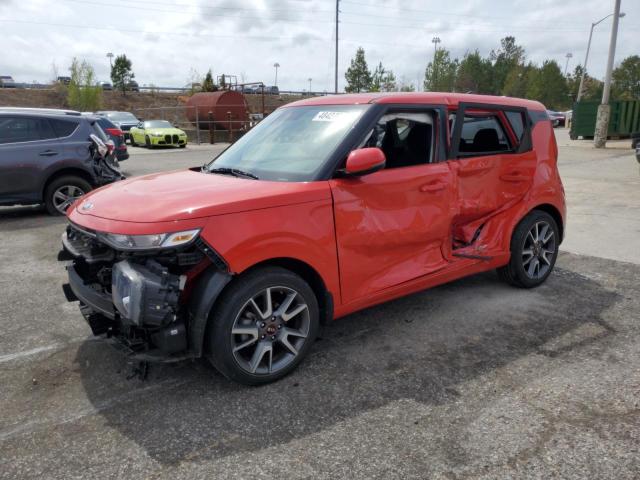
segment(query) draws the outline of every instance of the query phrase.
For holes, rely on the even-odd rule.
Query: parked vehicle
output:
[[[97,118],[63,113],[39,112],[35,109],[0,109],[0,205],[8,205],[44,203],[50,215],[63,214],[73,202],[94,188],[123,178],[112,155],[101,155],[92,134],[104,142],[108,139],[97,123]]]
[[[69,85],[71,81],[71,77],[67,76],[58,76],[56,80],[56,82],[64,85]]]
[[[69,282],[64,288],[68,301],[80,300],[81,310],[93,332],[121,343],[134,359],[168,361],[205,356],[227,377],[247,385],[272,382],[292,371],[311,349],[320,324],[386,301],[479,272],[497,269],[501,278],[517,287],[532,288],[544,282],[552,271],[564,233],[565,199],[557,167],[557,144],[543,105],[534,101],[479,95],[424,93],[400,94],[389,93],[332,96],[304,100],[280,107],[205,167],[133,178],[90,194],[70,210],[60,258],[73,261],[67,267]]]
[[[18,86],[12,77],[13,76],[4,75],[0,75],[0,88],[15,88]]]
[[[128,82],[126,86],[126,90],[130,91],[139,92],[139,86],[137,82],[132,80]]]
[[[265,93],[267,94],[274,95],[278,95],[280,94],[279,89],[277,86],[267,86],[269,87],[265,87]],[[258,93],[260,93],[260,90],[258,90]]]
[[[175,127],[169,122],[165,120],[147,120],[130,129],[131,143],[134,146],[143,145],[148,148],[152,148],[158,146],[177,146],[181,148],[186,147],[188,141],[187,134],[182,130]]]
[[[136,116],[129,112],[115,111],[98,111],[95,115],[106,117],[114,123],[118,127],[122,130],[124,135],[125,141],[130,138],[129,132],[131,128],[137,125],[140,121]]]
[[[640,163],[640,132],[635,133],[631,134],[632,146],[635,150],[636,158],[639,163]]]
[[[114,123],[105,116],[96,116],[97,122],[98,124],[108,137],[114,144],[114,151],[116,158],[119,162],[123,161],[129,158],[126,142],[124,136],[124,132]],[[82,115],[87,115],[84,111]],[[90,116],[95,116],[91,112]]]
[[[564,127],[566,123],[566,116],[564,112],[560,112],[549,110],[547,110],[547,113],[551,121],[554,128],[560,126]]]
[[[113,87],[111,83],[107,82],[99,82],[98,85],[99,86],[105,91],[112,91],[113,89]]]

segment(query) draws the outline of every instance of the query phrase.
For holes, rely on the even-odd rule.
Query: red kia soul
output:
[[[108,337],[134,359],[167,362],[205,356],[228,378],[249,385],[274,381],[292,371],[309,352],[321,323],[389,300],[479,272],[497,269],[501,278],[518,287],[530,288],[542,284],[552,271],[564,233],[565,213],[564,193],[557,167],[557,148],[552,127],[542,103],[518,99],[475,95],[427,93],[387,93],[331,96],[300,101],[281,107],[205,167],[132,178],[97,190],[81,198],[68,212],[69,224],[62,238],[63,248],[58,259],[67,261],[69,283],[63,286],[68,301],[77,301],[94,334]]]

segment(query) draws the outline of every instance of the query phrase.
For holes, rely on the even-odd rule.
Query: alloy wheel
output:
[[[539,279],[544,277],[551,267],[554,256],[556,252],[556,242],[553,227],[547,222],[542,220],[535,223],[526,235],[522,251],[522,264],[526,275],[532,279]]]
[[[311,322],[309,308],[301,294],[295,290],[284,286],[273,286],[260,291],[246,302],[240,310],[234,322],[231,332],[231,340],[233,356],[238,365],[248,373],[255,375],[274,374],[287,367],[299,354],[309,334]]]
[[[53,203],[55,207],[60,213],[65,214],[69,206],[86,193],[80,187],[73,185],[62,185],[53,192]]]

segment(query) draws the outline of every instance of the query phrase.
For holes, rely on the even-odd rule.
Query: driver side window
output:
[[[360,147],[378,147],[384,152],[386,159],[385,169],[398,168],[429,163],[433,160],[433,135],[434,115],[430,112],[389,110],[379,119],[376,125],[368,134]]]

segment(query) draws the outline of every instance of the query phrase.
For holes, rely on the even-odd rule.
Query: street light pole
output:
[[[436,64],[437,51],[437,47],[441,40],[438,36],[436,36],[432,38],[432,42],[434,45],[434,50],[433,71],[433,78],[432,87],[436,86],[437,77]]]
[[[111,68],[113,67],[112,60],[112,59],[114,56],[115,55],[111,52],[109,52],[105,55],[109,58]]]
[[[339,0],[336,0],[335,23],[335,70],[334,72],[335,76],[334,93],[337,94],[338,92],[338,67],[339,45]]]
[[[609,101],[611,80],[614,61],[620,12],[620,8],[621,0],[615,0],[615,4],[609,49],[602,99],[601,103],[598,108],[596,120],[596,126],[594,134],[594,144],[596,148],[602,148],[606,147],[606,143],[610,116],[610,108]]]
[[[312,78],[310,78],[312,77],[308,78],[309,86],[309,93],[311,96],[312,86]]]
[[[274,66],[275,70],[275,77],[274,86],[277,86],[278,69],[280,66],[280,64],[276,62],[273,66]]]
[[[566,60],[565,71],[564,75],[566,78],[568,70],[568,66],[569,62],[573,55],[570,52],[566,54]]]
[[[589,38],[585,56],[581,78],[579,86],[579,90],[577,95],[576,102],[579,102],[583,94],[585,75],[586,77],[587,66],[590,49],[594,27],[596,26],[608,18],[615,14],[612,13],[593,23],[592,22],[591,26]],[[619,18],[623,18],[626,14],[623,12],[619,13]]]

